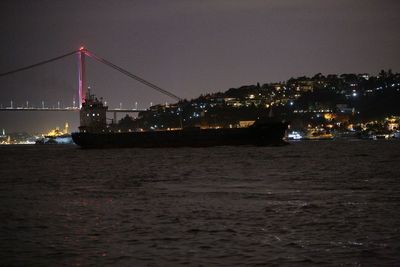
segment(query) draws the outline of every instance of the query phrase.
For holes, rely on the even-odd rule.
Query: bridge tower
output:
[[[85,102],[86,93],[86,89],[85,64],[85,53],[86,51],[84,47],[80,47],[79,51],[78,52],[78,86],[79,104],[79,108],[81,108],[83,103]]]

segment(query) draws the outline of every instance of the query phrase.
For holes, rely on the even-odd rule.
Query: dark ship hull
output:
[[[227,128],[213,129],[185,128],[181,130],[163,131],[125,132],[121,132],[117,125],[107,125],[106,120],[106,114],[108,107],[104,105],[101,99],[99,100],[88,91],[85,101],[82,105],[80,112],[80,132],[72,133],[72,138],[75,143],[83,148],[110,148],[133,147],[198,147],[238,145],[279,145],[284,143],[283,140],[288,124],[284,122],[277,121],[271,118],[257,119],[254,124],[246,128]]]
[[[72,133],[72,138],[75,143],[83,148],[108,148],[131,147],[195,147],[226,146],[253,145],[261,146],[270,145],[281,145],[286,143],[283,140],[287,127],[287,123],[279,122],[267,122],[269,123],[258,124],[245,128],[202,129],[197,128],[169,131],[126,132],[93,133],[85,132],[80,132]]]

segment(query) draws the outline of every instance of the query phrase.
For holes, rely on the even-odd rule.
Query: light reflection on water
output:
[[[71,146],[14,146],[0,147],[0,219],[0,256],[2,265],[97,265],[114,264],[119,266],[146,265],[160,266],[191,265],[219,266],[270,265],[375,265],[383,266],[400,264],[400,236],[400,169],[396,167],[400,158],[400,142],[396,141],[335,141],[331,142],[299,142],[283,147],[235,147],[156,149],[84,150]]]

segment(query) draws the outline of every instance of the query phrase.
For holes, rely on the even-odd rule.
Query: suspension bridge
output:
[[[28,100],[25,106],[18,106],[14,107],[13,101],[10,102],[10,106],[6,107],[1,106],[0,111],[5,112],[37,111],[62,112],[75,111],[73,112],[79,111],[85,101],[87,87],[86,86],[86,66],[85,62],[87,56],[119,72],[124,75],[129,77],[145,85],[150,88],[170,97],[171,98],[178,101],[182,100],[180,97],[140,77],[113,63],[97,55],[83,47],[78,48],[80,49],[71,52],[30,65],[2,73],[0,73],[0,77],[6,76],[38,67],[74,55],[78,57],[78,84],[77,88],[78,92],[79,100],[78,106],[73,105],[72,107],[61,107],[61,106],[59,101],[56,107],[46,107],[43,101],[40,107],[29,106]],[[137,109],[137,102],[134,108],[119,108],[109,109],[106,111],[114,113],[114,118],[117,113],[135,113],[147,110],[145,109]]]

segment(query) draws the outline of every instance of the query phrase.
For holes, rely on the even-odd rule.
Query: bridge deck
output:
[[[27,107],[29,108],[23,107],[17,107],[15,108],[8,107],[4,108],[0,108],[0,111],[6,112],[25,111],[53,111],[65,112],[68,111],[75,111],[75,112],[80,110],[81,109],[72,107],[62,108],[33,108]],[[108,109],[107,112],[126,113],[136,113],[144,111],[146,111],[146,109]]]

